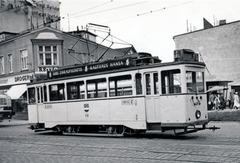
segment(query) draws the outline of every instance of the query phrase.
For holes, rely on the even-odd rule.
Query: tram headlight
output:
[[[198,110],[196,110],[195,115],[195,116],[198,120],[201,116],[201,112]]]

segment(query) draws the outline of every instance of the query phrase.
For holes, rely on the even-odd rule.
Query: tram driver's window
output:
[[[106,79],[104,78],[100,79],[90,80],[87,81],[87,98],[98,98],[107,97],[107,86]]]
[[[64,88],[64,84],[54,84],[56,85],[51,85],[49,86],[50,96],[50,101],[52,101],[65,100]]]
[[[181,74],[179,69],[175,70],[172,70],[162,71],[161,74],[162,92],[162,94],[168,94],[181,93]]]
[[[123,75],[125,76],[121,76],[113,77],[109,78],[110,90],[110,95],[111,97],[116,96],[121,96],[132,95],[132,80],[131,75]]]
[[[36,103],[35,89],[36,88],[28,88],[28,98],[29,104],[33,104]]]
[[[187,93],[195,93],[204,92],[204,73],[202,72],[197,72],[187,71],[186,74],[186,79],[187,89]]]
[[[80,82],[75,82],[67,83],[67,88],[68,100],[75,99],[84,99],[85,97],[85,93],[84,82],[82,81]]]

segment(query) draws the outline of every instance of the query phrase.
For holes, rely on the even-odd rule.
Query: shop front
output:
[[[0,78],[0,94],[5,94],[11,97],[13,111],[16,113],[23,112],[28,112],[27,103],[27,92],[26,94],[27,87],[27,83],[28,83],[34,78],[34,74],[32,73],[28,73],[26,74],[17,75],[13,76],[5,77]]]

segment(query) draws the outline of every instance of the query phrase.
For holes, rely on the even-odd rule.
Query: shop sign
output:
[[[29,83],[31,79],[32,80],[34,78],[34,74],[32,73],[28,73],[30,74],[26,74],[13,76],[0,78],[0,86],[9,85],[20,84],[25,83]]]
[[[42,66],[38,68],[39,73],[40,72],[44,72],[56,70],[59,68],[57,67],[52,67],[46,66]]]

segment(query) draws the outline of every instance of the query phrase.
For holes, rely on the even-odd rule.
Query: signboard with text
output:
[[[29,74],[24,74],[18,75],[7,77],[0,78],[0,86],[9,85],[21,84],[25,83],[29,83],[31,79],[32,80],[34,78],[34,74],[32,73],[27,73]]]
[[[126,58],[128,59],[120,60],[112,60],[104,62],[91,64],[68,68],[55,70],[51,71],[48,71],[48,78],[50,79],[64,77],[69,76],[80,75],[86,73],[99,72],[107,70],[122,68],[131,66],[132,64],[132,62],[130,58]]]

